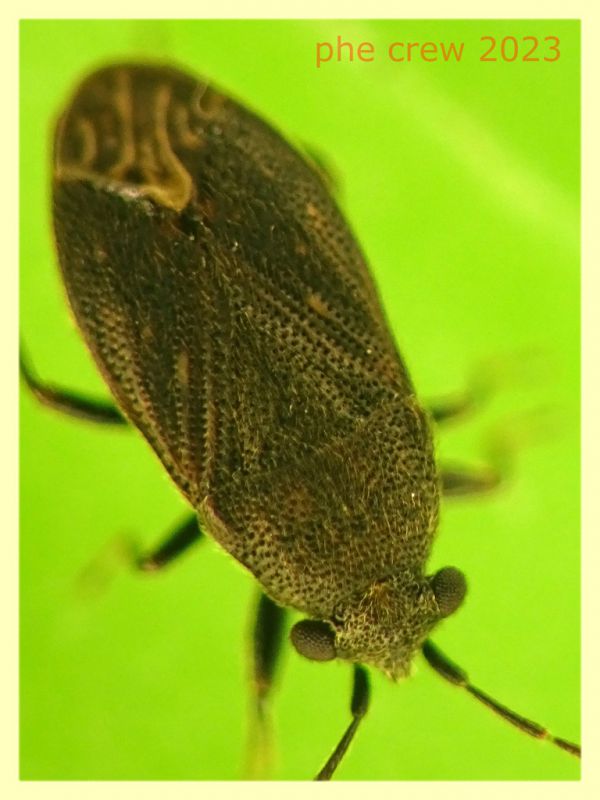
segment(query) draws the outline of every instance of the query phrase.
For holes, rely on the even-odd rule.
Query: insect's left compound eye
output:
[[[465,577],[461,571],[453,567],[446,567],[439,570],[431,579],[430,584],[433,591],[442,617],[446,617],[453,613],[460,606],[464,599],[467,589]]]
[[[326,622],[313,620],[302,620],[294,625],[290,633],[292,644],[301,655],[311,660],[322,661],[332,660],[336,657],[335,640],[335,635],[332,629]]]

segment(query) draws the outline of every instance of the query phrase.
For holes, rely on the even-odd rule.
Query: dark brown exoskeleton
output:
[[[308,615],[291,629],[291,640],[300,654],[314,660],[345,659],[354,664],[353,721],[317,778],[330,779],[368,706],[367,664],[395,679],[405,677],[418,650],[443,677],[462,687],[521,729],[578,755],[579,749],[482,694],[427,638],[437,622],[457,610],[465,594],[465,577],[452,566],[427,576],[425,567],[437,525],[440,493],[457,494],[489,488],[491,476],[436,470],[429,417],[422,409],[391,336],[362,253],[331,196],[322,174],[260,119],[204,82],[165,66],[121,64],[99,70],[83,81],[59,122],[55,140],[53,193],[55,234],[62,273],[77,323],[121,410],[43,385],[23,360],[22,374],[41,401],[73,414],[108,423],[132,422],[142,433],[196,513],[154,553],[138,560],[142,569],[160,568],[207,532],[254,574],[263,589],[255,631],[255,687],[258,712],[262,713],[272,681],[286,606]],[[438,420],[452,412],[440,407],[431,413]]]

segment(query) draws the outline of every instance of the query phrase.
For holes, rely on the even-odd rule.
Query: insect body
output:
[[[300,653],[314,660],[344,659],[356,665],[352,724],[318,777],[330,778],[369,703],[365,665],[377,667],[394,679],[406,676],[419,648],[443,677],[460,684],[532,735],[549,736],[545,730],[487,699],[426,639],[436,623],[456,610],[465,596],[465,577],[452,566],[427,576],[426,563],[437,526],[440,489],[461,490],[468,482],[437,472],[428,416],[420,406],[405,367],[395,347],[362,254],[319,172],[263,121],[210,86],[178,70],[162,66],[122,64],[98,70],[81,84],[56,128],[53,195],[55,235],[63,277],[77,322],[124,416],[140,430],[196,513],[199,525],[254,574],[264,591],[256,631],[256,679],[259,704],[267,699],[282,621],[280,607],[293,607],[307,616],[290,631],[293,644]],[[200,535],[192,521],[141,566],[160,566]],[[58,403],[24,365],[26,380],[46,402]],[[70,411],[95,416],[94,408],[72,402]],[[557,745],[575,752],[576,746],[550,736]],[[104,409],[105,421],[121,420]]]

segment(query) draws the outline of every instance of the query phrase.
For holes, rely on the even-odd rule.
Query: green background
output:
[[[579,741],[579,24],[575,21],[193,21],[171,22],[25,21],[21,27],[21,329],[41,376],[100,396],[106,392],[68,314],[55,265],[49,210],[49,156],[53,119],[78,80],[97,63],[135,56],[174,59],[237,96],[290,136],[321,153],[340,180],[340,201],[371,263],[397,340],[422,398],[460,391],[480,364],[497,359],[496,390],[477,417],[439,433],[440,454],[476,464],[483,457],[486,435],[502,426],[518,443],[511,480],[494,497],[445,505],[429,571],[450,563],[465,571],[470,588],[466,605],[440,628],[435,639],[485,690],[564,737]],[[24,779],[234,779],[242,777],[247,714],[248,628],[256,590],[251,577],[210,541],[162,576],[140,577],[118,567],[106,590],[91,595],[78,590],[80,572],[122,532],[150,546],[186,510],[149,447],[136,432],[110,431],[54,415],[23,395],[21,405],[21,768]],[[571,756],[524,736],[434,674],[419,656],[411,679],[396,685],[373,673],[373,704],[337,776],[341,779],[577,779],[580,766]],[[311,664],[286,647],[274,708],[278,757],[273,777],[302,780],[314,776],[348,722],[350,671],[346,664]],[[561,56],[557,63],[480,63],[481,36],[560,36]],[[462,63],[389,63],[384,48],[394,41],[465,41]],[[334,40],[338,34],[355,42],[372,41],[380,57],[375,63],[314,64],[315,41]]]

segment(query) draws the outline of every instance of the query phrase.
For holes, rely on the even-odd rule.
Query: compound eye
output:
[[[461,571],[453,567],[446,567],[441,569],[429,580],[442,617],[446,617],[455,612],[464,600],[467,588],[465,577]]]
[[[309,659],[317,661],[327,661],[336,658],[335,641],[335,635],[333,630],[326,622],[313,620],[302,620],[294,625],[290,633],[292,644],[301,655]]]

